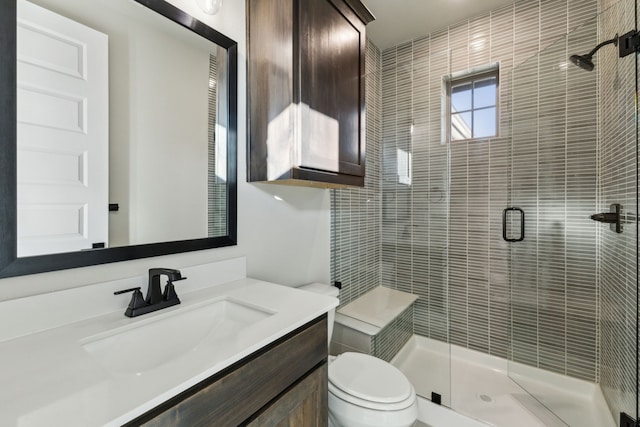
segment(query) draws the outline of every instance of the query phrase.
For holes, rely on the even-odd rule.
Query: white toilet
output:
[[[329,427],[411,427],[415,422],[418,415],[417,398],[414,388],[402,372],[387,362],[366,354],[348,352],[329,358],[329,387]],[[338,298],[339,290],[332,286],[315,283],[298,288]],[[330,343],[335,317],[335,309],[328,313],[328,338]]]

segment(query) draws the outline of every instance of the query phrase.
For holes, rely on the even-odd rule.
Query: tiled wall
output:
[[[218,58],[214,55],[210,55],[209,62],[209,79],[218,84],[209,85],[208,90],[208,160],[207,183],[208,189],[207,193],[208,197],[207,204],[208,212],[207,225],[209,237],[223,236],[227,235],[227,194],[226,181],[218,177],[216,153],[216,124],[221,122],[217,115],[217,106],[220,101],[217,95],[217,87],[221,83],[218,78]]]
[[[591,213],[604,211],[615,201],[635,210],[635,131],[633,127],[633,73],[631,57],[617,61],[614,49],[603,49],[596,59],[596,72],[589,73],[565,63],[568,55],[586,53],[599,42],[632,28],[634,0],[625,0],[593,21],[595,14],[617,3],[609,0],[528,0],[378,53],[370,44],[368,67],[380,62],[379,72],[369,67],[368,94],[368,181],[365,190],[336,190],[333,203],[332,278],[343,281],[342,301],[346,303],[378,284],[419,294],[414,316],[415,333],[592,381],[599,381],[613,413],[635,411],[635,225],[629,224],[621,236],[587,219]],[[501,72],[501,106],[500,137],[483,142],[442,145],[441,132],[442,75],[499,61]],[[501,239],[501,210],[507,205],[521,205],[527,210],[527,243],[511,249]],[[411,185],[398,183],[398,152],[412,153]],[[513,329],[510,324],[509,299],[514,301]]]
[[[346,352],[359,352],[373,355],[386,361],[390,361],[406,343],[411,337],[413,333],[413,327],[414,307],[412,304],[375,335],[371,335],[341,323],[339,320],[335,322],[331,343],[330,354],[337,355]]]
[[[599,227],[600,330],[600,382],[603,393],[615,418],[621,412],[634,415],[636,402],[636,327],[637,296],[636,281],[637,270],[636,251],[636,223],[632,221],[624,225],[623,234],[615,234],[605,224]],[[635,64],[633,55],[619,59],[615,48],[603,48],[597,57],[600,80],[600,114],[599,189],[598,212],[608,211],[610,203],[621,203],[627,213],[636,213],[636,146],[635,115],[633,94],[635,82]],[[608,39],[617,33],[622,34],[634,28],[634,0],[623,0],[619,2],[601,1],[602,13],[599,20],[601,42]]]
[[[377,357],[386,361],[390,361],[406,343],[412,336],[414,327],[413,323],[414,313],[414,306],[412,305],[386,326],[376,335],[373,341],[373,354]]]
[[[331,199],[331,280],[340,280],[344,285],[340,293],[340,304],[344,305],[375,287],[380,285],[380,228],[382,195],[380,189],[381,157],[380,149],[381,127],[380,71],[380,52],[378,48],[367,40],[366,63],[366,89],[365,98],[367,110],[366,115],[366,175],[364,188],[332,190]]]
[[[415,333],[446,341],[465,347],[508,358],[511,343],[517,361],[586,379],[596,380],[596,298],[595,263],[589,263],[587,254],[594,254],[595,227],[584,219],[595,209],[595,131],[588,136],[568,126],[566,119],[576,117],[596,123],[595,101],[583,105],[568,99],[572,88],[584,83],[567,83],[576,70],[567,70],[567,41],[556,44],[546,63],[537,59],[520,70],[516,99],[519,115],[512,150],[510,110],[512,89],[512,70],[596,13],[596,1],[529,1],[524,1],[382,52],[383,162],[382,284],[422,295],[415,314]],[[441,76],[496,62],[500,62],[500,137],[484,141],[441,144]],[[527,246],[517,254],[516,274],[521,288],[513,288],[515,327],[510,331],[509,294],[509,248],[502,238],[501,212],[508,205],[509,185],[516,177],[516,195],[527,210]],[[398,184],[395,154],[399,149],[413,152],[413,185]],[[594,25],[589,36],[571,46],[579,52],[597,39]],[[574,190],[586,199],[575,205],[571,199]],[[567,216],[566,230],[556,223]],[[584,181],[573,174],[589,175],[591,181]],[[583,256],[587,259],[574,265],[575,257]],[[446,330],[448,297],[450,325]],[[565,311],[565,304],[576,309]]]
[[[449,157],[448,146],[441,141],[441,129],[442,77],[450,73],[451,54],[446,48],[446,38],[432,39],[427,37],[385,51],[382,55],[382,229],[382,285],[420,295],[415,307],[414,326],[416,333],[444,341],[449,339],[448,257],[447,251],[449,228]],[[411,171],[398,169],[407,153],[411,154]]]
[[[597,178],[597,72],[591,73],[567,63],[569,55],[588,53],[597,43],[597,21],[593,18],[515,69],[512,75],[512,151],[509,184],[510,204],[522,207],[526,213],[526,240],[520,244],[513,244],[511,255],[511,299],[512,305],[511,356],[513,360],[595,382],[598,374],[598,303],[596,269],[597,239],[598,225],[588,217],[596,212]]]

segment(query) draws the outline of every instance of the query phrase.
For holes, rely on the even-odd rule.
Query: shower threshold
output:
[[[599,387],[595,384],[552,373],[544,370],[518,365],[518,370],[522,375],[516,379],[523,384],[535,384],[535,395],[545,402],[546,408],[508,375],[508,364],[507,360],[419,336],[413,335],[391,362],[409,378],[419,396],[419,422],[430,427],[447,427],[455,425],[509,427],[560,427],[564,426],[597,427],[616,427],[615,423],[611,416]],[[455,412],[432,403],[428,400],[434,391],[441,394],[443,406],[454,408]],[[559,416],[554,416],[550,409]]]

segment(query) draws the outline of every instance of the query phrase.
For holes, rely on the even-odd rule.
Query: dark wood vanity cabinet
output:
[[[328,393],[327,386],[327,373],[328,367],[326,363],[313,371],[298,383],[287,391],[284,395],[267,408],[254,419],[247,424],[250,427],[281,426],[310,427],[326,426],[328,413],[327,400]]]
[[[152,426],[175,427],[218,426],[222,427],[249,426],[269,426],[326,427],[328,422],[327,357],[327,317],[324,315],[240,361],[221,372],[198,384],[130,422],[125,426]]]
[[[324,187],[363,186],[365,171],[365,25],[374,18],[359,0],[247,0],[248,56],[248,182],[263,181],[276,183]]]

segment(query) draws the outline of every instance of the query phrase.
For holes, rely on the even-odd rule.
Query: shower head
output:
[[[592,56],[587,54],[583,55],[571,55],[569,59],[572,63],[581,68],[587,71],[591,71],[594,69],[594,65],[592,61]]]
[[[611,39],[606,41],[599,44],[587,54],[583,55],[571,55],[569,59],[572,63],[581,68],[587,71],[592,71],[594,68],[594,64],[592,60],[593,55],[602,47],[606,45],[611,44],[618,45],[618,33]]]

